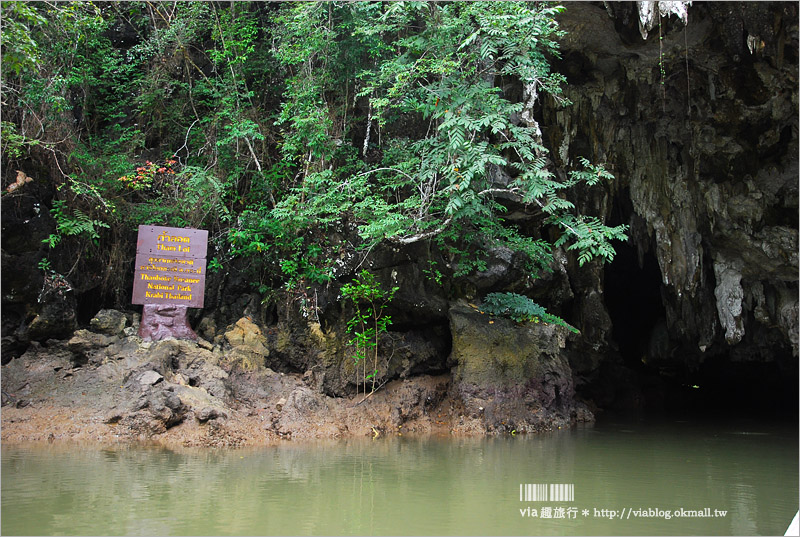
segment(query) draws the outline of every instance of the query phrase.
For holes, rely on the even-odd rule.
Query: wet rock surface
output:
[[[507,362],[501,357],[479,366],[482,353],[488,350],[477,327],[488,319],[463,305],[449,313],[460,337],[449,360],[461,366],[455,378],[448,374],[412,374],[414,349],[421,350],[422,360],[432,352],[423,338],[406,346],[408,353],[398,356],[393,376],[371,391],[369,385],[360,385],[357,393],[336,397],[327,396],[311,370],[304,374],[276,372],[260,362],[254,366],[242,349],[257,349],[258,358],[268,352],[268,340],[256,324],[244,318],[229,326],[221,343],[209,349],[193,341],[171,339],[147,343],[136,335],[122,336],[79,330],[68,340],[50,340],[45,344],[33,342],[25,353],[2,368],[3,442],[62,439],[107,443],[147,440],[170,444],[223,446],[268,444],[287,439],[334,438],[344,436],[428,433],[449,434],[479,434],[503,432],[531,432],[566,425],[575,420],[577,406],[572,399],[571,377],[554,327],[521,328],[503,320],[492,331],[495,343],[510,337],[517,339],[509,345],[527,347],[522,358]],[[93,323],[93,328],[107,332],[107,324]],[[122,322],[112,322],[115,335]],[[109,319],[125,318],[112,312]]]

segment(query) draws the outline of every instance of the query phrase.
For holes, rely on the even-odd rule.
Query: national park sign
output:
[[[139,225],[132,303],[146,305],[170,305],[202,308],[204,303],[205,277],[208,231],[189,228],[180,228]]]

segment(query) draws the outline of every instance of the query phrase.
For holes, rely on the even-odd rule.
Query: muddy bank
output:
[[[215,396],[208,390],[210,375],[185,379],[179,371],[163,376],[157,364],[149,360],[137,367],[109,361],[101,365],[80,365],[69,362],[59,344],[29,352],[3,367],[2,443],[74,441],[107,444],[149,441],[172,446],[263,446],[294,439],[330,438],[410,433],[473,434],[479,431],[477,420],[464,419],[448,396],[449,379],[445,377],[424,377],[391,383],[365,400],[363,394],[344,398],[332,398],[316,393],[307,386],[299,374],[280,374],[267,369],[260,372],[231,371],[225,383],[236,388]],[[164,352],[200,349],[190,342],[166,341],[141,350],[143,356],[156,357]]]
[[[528,398],[514,382],[497,387],[484,368],[480,382],[463,371],[472,354],[462,349],[456,359],[463,365],[454,374],[422,375],[390,381],[375,391],[334,397],[322,393],[313,373],[275,372],[252,349],[267,342],[250,338],[248,347],[235,329],[228,332],[236,345],[214,345],[202,339],[197,342],[172,339],[158,342],[145,342],[123,324],[113,334],[78,329],[70,339],[33,343],[23,355],[2,366],[2,443],[85,441],[102,444],[152,442],[173,446],[263,446],[291,440],[412,434],[472,435],[500,433],[509,434],[547,430],[594,418],[585,406],[554,407],[540,378],[527,389],[536,397]],[[510,397],[518,397],[514,406],[502,403]],[[541,373],[553,376],[544,361]],[[502,364],[503,371],[511,371],[515,365]]]

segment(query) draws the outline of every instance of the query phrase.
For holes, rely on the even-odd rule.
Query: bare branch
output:
[[[358,177],[362,176],[381,171],[392,171],[403,175],[409,179],[414,180],[412,176],[407,173],[395,168],[387,167],[379,168],[360,173],[356,176]]]
[[[180,151],[185,148],[187,151],[187,159],[188,161],[188,156],[190,153],[188,146],[188,138],[192,129],[197,122],[201,120],[198,118],[192,123],[187,131],[184,144],[181,147],[176,150],[174,154],[177,156],[179,151]]]
[[[390,237],[387,239],[391,242],[404,245],[410,244],[427,239],[439,234],[445,230],[452,220],[452,217],[448,217],[439,227],[433,230],[406,237]]]
[[[244,137],[243,137],[250,152],[255,162],[257,168],[259,172],[262,172],[262,168],[260,163],[258,159],[248,138],[246,136]]]
[[[505,188],[490,188],[476,193],[477,196],[482,196],[488,194],[506,194],[514,196],[517,200],[521,200],[522,196],[519,192],[520,189],[516,188],[509,189]]]

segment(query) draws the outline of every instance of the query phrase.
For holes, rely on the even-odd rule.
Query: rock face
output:
[[[566,329],[552,325],[528,324],[518,325],[510,320],[493,318],[465,305],[457,305],[450,308],[451,330],[453,339],[452,360],[456,364],[453,370],[454,389],[460,394],[468,414],[481,417],[488,431],[501,431],[534,432],[568,425],[576,420],[589,421],[593,419],[591,412],[575,402],[572,372],[563,352],[566,341]]]
[[[635,3],[570,4],[559,20],[566,34],[557,68],[568,76],[566,95],[574,104],[563,110],[544,102],[541,122],[555,165],[567,167],[583,154],[608,163],[617,179],[602,199],[585,199],[585,208],[606,207],[608,222],[630,224],[632,243],[638,253],[640,269],[646,256],[654,255],[660,275],[660,301],[653,309],[663,309],[672,349],[670,360],[689,369],[697,369],[708,357],[724,357],[724,361],[777,361],[788,372],[795,371],[798,352],[798,93],[798,44],[797,5],[781,3],[694,3],[688,10],[688,25],[674,15],[662,17],[643,40]]]

